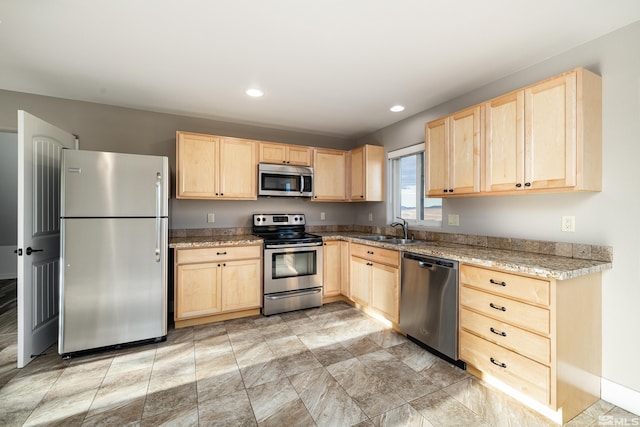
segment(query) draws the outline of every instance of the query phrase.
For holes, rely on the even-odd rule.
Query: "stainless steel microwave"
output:
[[[264,164],[258,164],[258,196],[265,196],[304,197],[313,197],[313,167],[284,165]]]

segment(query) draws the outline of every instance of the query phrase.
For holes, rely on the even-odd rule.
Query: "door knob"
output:
[[[26,250],[26,254],[29,255],[30,255],[35,252],[42,252],[45,250],[41,249],[33,249],[30,247],[29,246]]]

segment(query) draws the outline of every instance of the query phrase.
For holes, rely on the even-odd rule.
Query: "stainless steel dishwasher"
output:
[[[400,329],[406,333],[412,340],[417,342],[435,354],[465,369],[466,365],[458,359],[458,262],[419,254],[404,252],[402,260],[400,323]]]

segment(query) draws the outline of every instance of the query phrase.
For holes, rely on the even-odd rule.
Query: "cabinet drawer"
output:
[[[214,262],[241,259],[261,258],[261,248],[258,244],[251,246],[227,246],[187,249],[178,249],[175,255],[177,264],[182,264],[206,262]]]
[[[549,306],[550,302],[550,285],[548,281],[521,276],[499,271],[492,270],[466,265],[462,265],[460,271],[460,282],[495,293],[533,303],[541,305]]]
[[[460,359],[465,361],[479,370],[490,375],[517,390],[546,405],[550,405],[550,368],[502,347],[485,340],[465,331],[460,331]]]
[[[460,289],[460,304],[479,312],[504,322],[530,330],[547,335],[550,333],[550,313],[548,309],[538,307],[495,295],[476,290],[463,285]]]
[[[517,352],[522,355],[546,364],[550,364],[550,339],[535,334],[521,329],[506,323],[487,317],[466,309],[462,308],[460,312],[460,327],[476,334],[487,340]]]
[[[369,260],[369,261],[381,263],[396,267],[399,267],[400,262],[399,251],[377,247],[353,243],[352,242],[350,249],[351,255]]]

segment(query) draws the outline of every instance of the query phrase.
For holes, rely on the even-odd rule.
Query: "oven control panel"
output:
[[[282,226],[293,225],[305,225],[306,223],[304,214],[253,214],[253,226],[263,226],[278,225]]]

